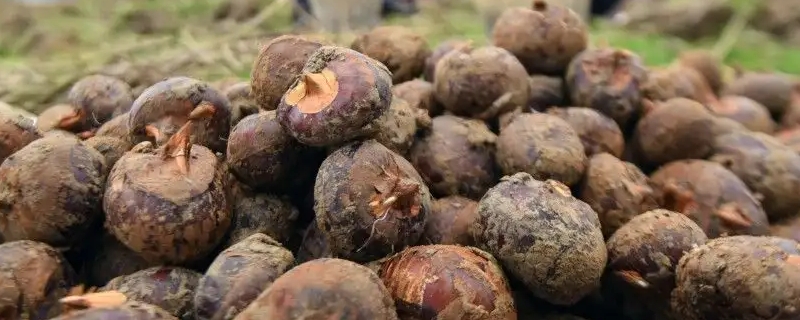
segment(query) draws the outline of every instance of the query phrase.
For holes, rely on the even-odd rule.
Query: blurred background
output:
[[[493,22],[506,7],[530,5],[530,0],[207,0],[0,0],[0,100],[35,111],[58,99],[74,81],[88,74],[101,72],[121,77],[133,86],[143,88],[169,75],[181,74],[211,81],[233,78],[247,79],[259,46],[277,35],[285,33],[309,33],[346,45],[360,30],[374,22],[409,26],[424,34],[432,46],[450,38],[467,38],[478,44],[485,44]],[[609,45],[633,50],[653,66],[669,64],[681,50],[696,47],[707,48],[723,59],[733,73],[736,68],[800,74],[800,7],[795,0],[635,0],[604,1],[577,0],[552,0],[569,6],[590,21],[592,45]],[[381,5],[380,14],[364,9]]]

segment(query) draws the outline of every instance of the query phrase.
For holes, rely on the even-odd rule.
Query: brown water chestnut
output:
[[[581,140],[587,157],[601,153],[609,153],[616,157],[621,157],[623,153],[625,145],[624,137],[620,128],[614,120],[591,108],[575,107],[570,107],[566,108],[552,108],[547,111],[548,114],[555,115],[569,123],[576,132]]]
[[[262,47],[254,63],[250,79],[253,98],[259,107],[263,110],[275,110],[281,102],[281,98],[300,74],[311,54],[323,45],[321,43],[296,35],[282,35],[270,41]]]
[[[252,94],[251,86],[249,82],[239,82],[229,86],[221,92],[227,97],[231,104],[231,126],[235,126],[240,120],[249,115],[258,113],[260,109],[255,100]]]
[[[431,214],[426,224],[425,231],[420,243],[429,244],[442,244],[463,245],[468,246],[475,245],[471,232],[477,222],[478,214],[477,210],[478,202],[461,196],[450,196],[435,200],[432,207]]]
[[[394,152],[404,156],[408,154],[419,130],[424,129],[429,129],[431,125],[431,120],[426,110],[421,110],[413,108],[403,99],[393,98],[390,109],[386,112],[371,125],[374,133],[371,137]]]
[[[128,300],[154,305],[159,307],[180,319],[193,319],[193,299],[199,280],[202,275],[189,269],[168,267],[152,267],[135,273],[114,278],[99,291],[116,291],[126,296]]]
[[[718,103],[708,104],[714,114],[723,117],[728,118],[740,123],[749,130],[768,134],[772,134],[775,130],[776,124],[766,107],[751,99],[743,96],[725,96],[720,98]]]
[[[130,150],[133,146],[129,141],[109,136],[95,136],[84,141],[84,144],[96,150],[104,157],[106,166],[105,167],[106,170],[103,175],[106,176],[117,161],[121,158],[123,154]]]
[[[91,130],[92,124],[89,117],[90,115],[87,110],[80,107],[69,104],[56,104],[44,110],[37,118],[35,122],[37,130],[44,133],[56,130],[61,130],[73,133],[84,139],[95,135]]]
[[[0,112],[0,163],[14,153],[18,151],[41,136],[36,127],[34,121],[29,118],[15,114]]]
[[[393,99],[404,99],[412,108],[426,111],[431,117],[440,115],[443,111],[441,106],[434,100],[434,88],[432,83],[419,79],[416,79],[395,85],[392,89]]]
[[[709,86],[713,94],[718,95],[720,94],[725,85],[723,77],[723,62],[711,52],[707,50],[696,50],[688,50],[681,53],[678,58],[677,63],[695,70],[702,76]]]
[[[262,233],[281,243],[287,243],[295,226],[295,223],[299,216],[298,210],[286,198],[264,193],[256,193],[248,191],[241,191],[234,194],[231,199],[234,204],[231,225],[224,247],[229,247],[257,233]]]
[[[678,64],[666,67],[656,68],[650,71],[648,79],[642,86],[643,96],[652,101],[665,101],[676,98],[684,98],[703,103],[710,103],[715,102],[716,97],[703,77],[698,71],[690,67]]]
[[[52,320],[176,320],[178,319],[159,307],[144,303],[136,302],[128,302],[121,305],[95,307],[73,312],[53,318]]]
[[[391,74],[384,65],[362,54],[350,49],[332,46],[323,46],[311,55],[296,82],[291,85],[282,99],[277,111],[277,119],[288,133],[302,143],[315,146],[332,146],[369,134],[369,128],[364,128],[377,119],[389,109],[392,98],[391,88],[392,84]]]
[[[530,93],[527,106],[529,110],[541,112],[546,110],[551,107],[556,106],[563,106],[566,102],[564,83],[563,79],[559,77],[554,77],[539,75],[534,75],[529,77]]]
[[[126,112],[131,108],[134,98],[131,87],[125,82],[117,78],[105,75],[89,75],[76,82],[71,88],[67,97],[71,105],[75,106],[84,110],[87,114],[87,118],[90,126],[95,128],[116,116]]]
[[[368,32],[357,37],[351,44],[351,49],[358,51],[384,64],[392,74],[393,83],[397,84],[412,80],[423,73],[425,62],[431,52],[426,40],[422,35],[407,27],[391,25],[377,27]]]
[[[472,45],[472,41],[460,39],[450,39],[440,43],[437,47],[435,47],[425,61],[425,66],[423,74],[423,79],[428,82],[433,83],[438,62],[447,54],[456,49],[463,47],[467,47]]]
[[[744,96],[754,100],[767,108],[775,119],[779,119],[789,108],[792,102],[792,96],[796,81],[786,75],[774,73],[746,73],[728,85],[724,92],[727,95],[735,95]]]

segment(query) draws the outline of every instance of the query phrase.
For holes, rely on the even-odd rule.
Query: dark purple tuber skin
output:
[[[568,90],[571,94],[572,105],[593,108],[615,120],[621,128],[626,128],[637,119],[642,107],[642,95],[641,86],[648,80],[648,72],[639,56],[627,50],[611,48],[599,48],[595,49],[588,49],[577,55],[570,64],[565,80]]]
[[[472,44],[471,40],[451,39],[441,43],[436,47],[432,51],[425,61],[425,66],[423,74],[423,79],[428,82],[433,83],[438,62],[447,54],[456,49],[466,46],[471,46]],[[435,114],[432,114],[433,117]]]
[[[40,241],[61,249],[67,248],[79,244],[90,231],[96,222],[102,218],[101,204],[105,180],[106,164],[102,155],[73,136],[52,134],[32,142],[6,159],[0,166],[0,238],[6,241],[21,240],[29,240]]]
[[[88,268],[87,273],[87,280],[90,285],[100,287],[106,284],[114,278],[131,274],[144,269],[156,266],[148,262],[143,258],[120,242],[111,234],[104,232],[96,244],[98,245],[89,259],[86,264]]]
[[[99,290],[101,291],[117,291],[125,295],[129,301],[136,301],[154,305],[160,307],[174,316],[181,319],[192,319],[193,305],[193,299],[202,275],[189,269],[168,267],[153,267],[115,278]]]
[[[548,114],[554,115],[566,121],[577,133],[583,144],[587,157],[601,153],[609,153],[618,158],[622,156],[625,146],[624,136],[620,128],[614,120],[593,109],[580,107],[569,107],[567,108],[552,108],[547,111]]]
[[[91,127],[97,127],[116,116],[126,112],[131,108],[134,100],[131,87],[125,82],[117,78],[105,75],[91,75],[83,78],[75,83],[70,90],[67,98],[71,105],[81,108],[87,113],[87,118]]]
[[[199,119],[210,116],[210,112],[199,114],[209,108],[203,108],[192,114],[189,121],[162,147],[154,150],[149,142],[142,143],[119,159],[109,175],[105,193],[103,207],[106,214],[105,227],[121,242],[151,262],[174,264],[188,263],[201,259],[218,245],[229,228],[232,208],[228,197],[224,166],[210,149],[189,142],[193,127],[205,125]]]
[[[291,252],[283,247],[277,242],[265,234],[254,234],[222,252],[214,261],[199,281],[194,298],[194,312],[196,320],[232,320],[253,301],[281,275],[291,268],[294,264],[294,258]]]
[[[450,197],[441,198],[434,201],[431,213],[426,224],[425,232],[421,240],[421,244],[437,244],[460,245],[469,246],[476,245],[472,237],[471,230],[477,221],[478,215],[478,202],[461,196],[448,196]]]
[[[426,111],[431,117],[440,115],[443,111],[441,106],[434,100],[434,88],[432,83],[419,79],[415,79],[400,84],[394,85],[392,88],[393,99],[403,99],[413,108]]]
[[[688,253],[681,259],[677,269],[676,288],[672,295],[672,307],[678,318],[690,320],[721,319],[742,319],[746,320],[769,319],[789,320],[800,318],[800,244],[792,240],[770,237],[735,236],[711,240],[705,245]]]
[[[299,216],[298,210],[286,198],[263,193],[255,193],[242,190],[231,198],[234,204],[231,224],[225,246],[229,247],[257,233],[262,233],[281,243],[287,243],[294,229],[295,223]]]
[[[391,74],[384,65],[354,50],[332,46],[323,46],[311,55],[297,80],[288,89],[282,99],[277,111],[277,119],[287,132],[303,144],[315,146],[334,146],[369,134],[369,125],[380,117],[389,109],[392,98],[391,88],[392,84]]]
[[[616,231],[608,240],[607,244],[608,252],[608,271],[624,283],[626,288],[652,297],[651,304],[668,303],[669,296],[675,285],[675,270],[681,258],[687,252],[706,243],[708,239],[702,229],[688,217],[682,214],[662,209],[656,209],[642,214],[635,217]]]
[[[0,164],[4,160],[30,143],[42,137],[32,120],[19,115],[8,113],[0,113]]]
[[[474,48],[468,45],[464,45],[455,49],[446,55],[437,63],[434,84],[434,93],[437,100],[448,111],[458,116],[470,117],[485,120],[491,120],[503,113],[526,105],[529,97],[530,88],[527,80],[528,76],[523,65],[507,50],[493,46]]]
[[[302,242],[297,254],[297,264],[302,263],[321,258],[332,258],[333,256],[330,250],[327,239],[325,238],[325,234],[322,233],[316,223],[312,222],[306,229],[303,235]]]
[[[276,118],[274,110],[248,116],[238,123],[233,129],[228,139],[227,154],[226,159],[228,168],[239,181],[253,189],[266,190],[283,190],[296,173],[297,165],[302,151],[305,147],[293,138],[285,131]]]
[[[766,214],[758,201],[744,183],[734,174],[718,163],[704,160],[682,160],[666,164],[652,174],[650,178],[654,189],[657,191],[661,207],[665,209],[681,213],[691,218],[701,227],[709,238],[738,235],[767,235],[769,231],[769,226]]]
[[[566,102],[564,85],[564,80],[560,77],[552,77],[540,75],[534,75],[529,78],[530,92],[527,105],[528,109],[532,111],[542,112],[553,106],[563,106]]]
[[[53,318],[52,320],[176,320],[178,319],[159,307],[144,303],[136,302],[129,302],[119,306],[91,308],[73,312]]]
[[[508,272],[522,282],[534,296],[556,305],[573,305],[598,287],[606,264],[607,253],[597,214],[588,205],[572,196],[567,186],[554,180],[540,181],[525,172],[513,175],[504,177],[498,185],[489,190],[479,203],[479,218],[473,233],[477,244],[498,259]]]
[[[788,239],[800,242],[800,216],[795,216],[797,217],[790,218],[771,225],[771,235],[777,237]]]
[[[206,124],[195,128],[190,140],[194,144],[200,145],[210,149],[214,152],[225,152],[228,136],[231,129],[231,105],[226,96],[206,83],[195,79],[184,77],[172,77],[157,83],[146,89],[134,102],[129,113],[128,125],[129,135],[146,135],[159,147],[163,145],[188,121],[190,114],[199,108],[210,109],[210,117]]]
[[[792,97],[795,90],[795,82],[790,76],[774,73],[747,73],[730,83],[723,92],[726,95],[735,95],[744,96],[754,100],[767,108],[775,119],[780,119],[783,114],[788,111],[792,103]]]
[[[13,241],[0,244],[0,319],[46,319],[57,316],[61,310],[58,300],[67,294],[70,287],[74,285],[75,275],[72,269],[60,253],[46,244],[39,242],[23,240],[24,241]]]
[[[407,27],[391,25],[377,27],[368,32],[357,37],[351,45],[351,49],[358,51],[384,64],[392,74],[393,83],[398,84],[415,79],[423,73],[425,62],[431,52],[426,40],[422,35]]]
[[[571,60],[588,46],[588,28],[579,15],[567,7],[550,2],[539,0],[535,0],[531,8],[517,7],[506,9],[497,19],[492,31],[492,43],[496,46],[506,49],[516,56],[526,68],[529,74],[538,74],[559,76],[564,74]]]
[[[498,173],[495,167],[495,144],[497,137],[483,121],[463,118],[450,115],[443,115],[433,118],[431,131],[416,141],[409,155],[409,159],[420,174],[434,195],[441,196],[461,195],[473,199],[480,199],[486,191],[495,184],[498,178]]]
[[[508,125],[502,129],[497,140],[497,148],[496,161],[504,174],[511,175],[520,172],[527,172],[539,180],[554,179],[570,186],[579,182],[585,172],[587,159],[583,145],[574,129],[567,122],[556,116],[540,113],[535,114],[522,114],[515,116]]]
[[[222,93],[227,97],[231,104],[231,126],[235,126],[242,119],[247,116],[258,113],[260,109],[256,103],[251,92],[251,86],[249,82],[238,82],[222,90]]]
[[[748,130],[770,134],[774,132],[777,125],[766,108],[757,102],[749,98],[741,96],[725,96],[720,98],[718,103],[708,104],[712,112],[719,116],[731,119],[742,124]]]
[[[741,179],[750,190],[759,195],[760,201],[771,222],[797,215],[800,211],[800,180],[800,155],[771,136],[762,133],[744,132],[731,133],[717,137],[714,144],[714,154],[710,160],[721,164]]]
[[[236,318],[240,320],[256,320],[260,319],[281,320],[306,319],[327,319],[354,320],[366,319],[383,320],[398,320],[393,299],[377,274],[368,268],[349,261],[339,259],[323,258],[301,264],[282,275],[270,286],[246,309]]]
[[[589,160],[586,173],[579,190],[580,199],[591,206],[598,214],[604,235],[607,239],[619,228],[636,216],[645,212],[658,208],[658,201],[656,193],[650,185],[649,178],[632,163],[622,161],[608,153],[603,153],[592,156]]]
[[[321,43],[309,40],[301,36],[293,35],[283,35],[272,40],[262,47],[254,63],[250,79],[253,98],[259,107],[263,110],[275,110],[279,105],[284,94],[296,80],[296,78],[301,72],[312,53],[321,47]]]
[[[429,245],[409,248],[383,261],[378,273],[395,301],[400,318],[412,320],[420,319],[462,319],[485,320],[517,320],[517,313],[508,283],[498,262],[489,254],[476,248],[451,245]]]
[[[419,175],[408,161],[374,140],[350,143],[335,151],[325,159],[319,170],[314,188],[316,222],[320,231],[324,234],[333,254],[354,261],[365,262],[381,258],[417,243],[423,233],[426,221],[430,213],[432,200],[428,189]]]

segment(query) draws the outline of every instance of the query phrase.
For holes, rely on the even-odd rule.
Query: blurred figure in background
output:
[[[295,0],[292,16],[293,21],[296,26],[305,26],[317,24],[322,29],[333,32],[344,32],[367,29],[377,26],[383,17],[394,14],[407,15],[416,13],[418,9],[415,0]]]

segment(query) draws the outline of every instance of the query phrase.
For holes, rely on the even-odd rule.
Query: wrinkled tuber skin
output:
[[[444,198],[438,199],[433,202],[431,214],[427,221],[424,235],[421,242],[425,244],[436,244],[459,245],[469,246],[476,245],[472,237],[471,230],[475,224],[478,217],[477,207],[479,202],[460,196],[450,196]]]
[[[732,319],[753,320],[768,319],[785,320],[800,318],[800,244],[792,240],[770,237],[736,236],[711,240],[704,246],[690,252],[681,259],[677,269],[676,288],[672,296],[672,307],[681,318],[689,320]]]
[[[176,320],[178,319],[159,307],[145,303],[135,302],[128,302],[122,305],[110,307],[94,307],[64,314],[50,320]]]
[[[709,105],[713,113],[719,116],[731,119],[742,124],[746,128],[751,131],[762,132],[767,134],[771,134],[775,131],[776,125],[769,112],[766,108],[757,102],[749,98],[741,96],[726,96],[719,99],[719,103],[714,103]]]
[[[250,77],[253,99],[262,110],[275,110],[281,102],[281,98],[300,74],[312,53],[323,45],[318,42],[309,40],[301,36],[293,35],[284,35],[272,40],[262,47],[254,63]]]
[[[218,245],[230,225],[232,207],[227,195],[227,182],[224,178],[225,171],[221,163],[209,149],[199,145],[192,145],[189,151],[187,173],[182,172],[180,158],[173,158],[162,149],[153,150],[150,142],[144,142],[120,158],[110,173],[107,182],[103,206],[106,216],[105,227],[124,244],[151,262],[174,264],[186,263],[201,259]]]
[[[637,216],[617,230],[609,239],[607,244],[608,254],[609,271],[637,292],[652,294],[660,300],[668,300],[671,292],[674,288],[676,266],[685,253],[706,243],[708,239],[702,229],[689,218],[682,214],[662,209],[656,209]]]
[[[587,157],[601,153],[609,153],[618,158],[622,156],[625,145],[623,134],[619,126],[612,119],[593,109],[581,107],[570,107],[566,108],[551,108],[547,113],[558,117],[566,121],[577,133],[583,144]]]
[[[486,191],[496,183],[498,176],[494,159],[496,136],[483,121],[463,118],[450,115],[444,115],[433,118],[430,133],[416,140],[408,158],[420,174],[434,195],[441,196],[461,195],[473,199],[480,199]]]
[[[787,147],[778,140],[766,134],[751,132],[735,132],[720,136],[715,140],[714,153],[710,160],[720,163],[743,181],[751,191],[760,196],[761,203],[770,220],[775,221],[796,215],[800,213],[800,157],[795,151]]]
[[[626,128],[637,118],[641,111],[642,97],[641,86],[648,80],[648,73],[641,58],[637,55],[627,50],[608,48],[599,48],[595,49],[588,49],[577,55],[570,64],[565,80],[573,105],[593,108],[615,120],[621,128]]]
[[[534,75],[529,78],[530,92],[527,105],[529,110],[541,112],[551,107],[564,105],[566,101],[564,85],[563,79],[559,77],[552,77],[540,75]]]
[[[469,46],[463,46],[455,49],[443,57],[437,64],[434,85],[434,94],[437,101],[441,103],[446,110],[451,112],[455,115],[488,120],[493,119],[503,113],[527,105],[530,89],[528,81],[528,75],[524,67],[511,53],[504,49],[496,47],[485,47],[473,48]]]
[[[676,98],[685,98],[704,103],[713,102],[714,97],[707,84],[701,74],[694,69],[680,65],[673,65],[668,67],[655,69],[650,71],[647,81],[642,84],[642,91],[645,98],[652,101],[665,101]]]
[[[47,136],[32,142],[6,159],[0,166],[0,238],[6,241],[21,240],[31,240],[40,241],[58,248],[69,247],[80,243],[98,220],[102,217],[101,204],[105,179],[106,165],[102,155],[73,136],[56,135]]]
[[[800,127],[795,127],[797,128],[786,130],[781,130],[775,134],[775,138],[777,139],[786,146],[790,148],[796,152],[796,153],[800,154]]]
[[[148,262],[116,239],[112,234],[104,233],[101,237],[97,247],[94,252],[92,257],[87,261],[88,271],[88,280],[90,285],[97,286],[103,286],[116,277],[127,275],[155,266],[154,264]]]
[[[293,266],[294,260],[293,254],[267,235],[261,234],[254,234],[222,252],[213,262],[199,282],[194,299],[195,316],[197,320],[229,320],[234,318],[254,300],[281,275]]]
[[[668,210],[682,213],[696,222],[704,231],[709,238],[737,235],[765,235],[769,233],[767,216],[758,200],[754,196],[741,179],[718,163],[704,160],[682,160],[666,164],[652,174],[650,178],[653,187],[657,192],[661,207]]]
[[[648,177],[632,163],[622,161],[607,152],[592,156],[589,160],[587,170],[579,191],[580,199],[590,205],[594,211],[598,214],[604,236],[607,238],[636,215],[658,208],[657,193],[650,186]]]
[[[779,119],[785,113],[792,103],[792,98],[794,82],[789,76],[775,73],[747,73],[730,83],[724,91],[724,95],[735,95],[744,96],[756,101],[767,108],[775,119]]]
[[[351,49],[358,51],[384,64],[392,74],[393,84],[399,84],[414,79],[423,73],[425,62],[431,51],[424,37],[407,27],[386,25],[377,27],[368,32],[357,37],[351,45]]]
[[[294,228],[295,223],[299,216],[299,211],[285,198],[263,193],[253,193],[242,191],[233,197],[233,214],[226,247],[237,243],[254,234],[263,233],[284,244],[288,241]]]
[[[570,186],[576,184],[582,177],[586,168],[587,157],[582,143],[577,133],[568,123],[556,116],[545,114],[519,114],[500,133],[497,140],[497,149],[496,160],[505,175],[510,175],[520,172],[527,172],[538,180],[554,179]]]
[[[287,133],[276,119],[276,114],[273,110],[248,116],[241,120],[233,129],[228,139],[226,162],[230,171],[242,183],[252,188],[272,191],[284,188],[295,175],[301,152],[305,147]]]
[[[104,157],[106,165],[103,175],[105,177],[114,165],[122,156],[126,152],[130,150],[133,146],[129,141],[123,140],[115,137],[107,136],[95,136],[84,141],[84,144],[96,150]]]
[[[588,44],[588,28],[579,15],[567,7],[544,1],[538,0],[533,2],[533,8],[517,7],[506,9],[498,18],[492,30],[492,43],[496,46],[506,49],[516,56],[525,67],[529,74],[563,75],[567,69],[570,62],[575,56],[587,48]]]
[[[698,102],[684,98],[675,98],[659,104],[639,121],[635,130],[633,147],[639,160],[647,164],[657,166],[673,161],[685,159],[704,159],[713,152],[713,141],[718,136],[745,128],[738,125],[730,125],[710,112],[705,106]]]
[[[599,286],[607,256],[604,240],[597,214],[586,204],[572,196],[567,186],[554,180],[540,181],[526,173],[522,172],[504,178],[481,199],[478,210],[479,214],[478,223],[474,231],[475,240],[482,248],[496,257],[509,272],[518,279],[537,297],[557,305],[572,305],[591,292]]]
[[[174,316],[181,319],[192,319],[193,305],[194,296],[200,279],[202,275],[189,269],[169,267],[152,267],[132,274],[118,277],[113,279],[99,290],[104,291],[116,290],[123,294],[130,300],[154,305],[160,307]]]
[[[372,319],[377,320],[398,320],[397,313],[391,296],[377,274],[366,267],[341,259],[323,258],[301,264],[282,275],[270,286],[246,309],[236,318],[240,320],[256,320],[260,319],[281,320],[306,319],[323,319],[328,318],[346,320]]]
[[[378,273],[395,301],[399,317],[403,319],[415,320],[432,319],[517,320],[517,314],[508,283],[498,262],[489,254],[476,248],[451,245],[432,245],[408,248],[383,262]]]
[[[315,146],[334,146],[368,134],[370,129],[369,125],[389,110],[392,98],[391,88],[392,84],[391,75],[386,66],[354,50],[332,46],[325,46],[312,53],[303,69],[302,74],[289,88],[283,97],[277,110],[277,119],[288,133],[304,144]]]
[[[58,315],[61,309],[58,300],[66,295],[70,287],[74,285],[75,275],[72,269],[60,253],[48,245],[39,242],[23,240],[8,242],[0,245],[0,319],[48,319]]]
[[[67,97],[71,105],[84,109],[88,116],[88,121],[92,127],[97,127],[116,116],[126,112],[131,108],[134,100],[131,87],[125,82],[114,77],[103,75],[91,75],[81,79],[72,86]]]
[[[426,112],[418,113],[419,109],[413,109],[405,100],[397,98],[393,98],[391,104],[390,109],[386,112],[372,124],[374,133],[371,137],[394,152],[404,156],[407,155],[415,140],[418,129],[417,122],[420,117],[428,119],[419,119],[423,123],[430,123],[431,119]]]
[[[374,140],[350,143],[335,151],[325,159],[319,170],[314,188],[316,222],[321,232],[325,235],[332,253],[338,257],[343,257],[353,261],[364,262],[381,258],[417,243],[423,233],[426,221],[430,213],[432,202],[431,195],[423,180],[408,161]]]
[[[231,126],[234,126],[245,117],[259,112],[259,108],[255,101],[251,92],[251,86],[249,82],[239,82],[228,87],[222,91],[230,102],[231,104]]]
[[[711,52],[706,50],[691,50],[682,52],[677,61],[680,65],[691,68],[697,71],[704,79],[713,93],[716,95],[720,94],[725,85],[723,78],[723,62]]]
[[[316,259],[323,258],[329,258],[334,257],[330,251],[330,248],[324,234],[320,230],[316,223],[312,222],[306,229],[303,235],[302,242],[297,254],[297,264],[302,263]]]
[[[434,88],[432,83],[419,79],[416,79],[392,86],[393,99],[403,99],[414,109],[426,111],[431,117],[440,115],[443,111],[440,105],[434,100]]]
[[[8,157],[21,149],[30,143],[42,137],[32,120],[23,116],[7,113],[0,113],[0,164]]]
[[[788,239],[800,242],[800,215],[783,221],[776,224],[771,224],[771,235],[777,237]]]
[[[423,74],[423,79],[428,82],[433,83],[435,76],[437,64],[443,57],[452,51],[459,48],[471,45],[471,41],[459,39],[451,39],[441,43],[436,47],[432,51],[425,61],[425,66]],[[437,114],[432,114],[433,116]]]
[[[230,101],[221,93],[204,82],[186,77],[172,77],[157,83],[148,88],[134,101],[129,114],[128,125],[129,135],[141,135],[147,133],[150,139],[154,141],[157,146],[161,146],[185,124],[190,113],[199,107],[209,106],[213,107],[213,114],[208,122],[196,128],[190,140],[194,144],[204,146],[215,152],[225,153],[228,135],[231,129],[231,108]]]

